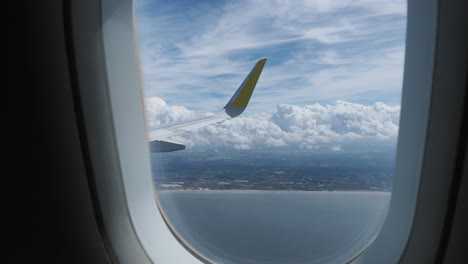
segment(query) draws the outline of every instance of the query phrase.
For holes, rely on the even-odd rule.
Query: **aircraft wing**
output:
[[[262,71],[267,59],[263,59],[259,60],[246,78],[226,105],[221,111],[211,116],[183,122],[163,126],[149,132],[149,143],[151,152],[164,152],[175,151],[185,149],[184,145],[169,139],[169,137],[182,133],[190,131],[236,117],[242,113],[246,108]]]

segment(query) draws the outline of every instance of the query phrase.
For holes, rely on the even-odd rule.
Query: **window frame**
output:
[[[87,156],[92,169],[89,182],[96,214],[107,250],[115,261],[125,263],[194,263],[207,262],[193,249],[181,242],[167,224],[155,201],[150,166],[150,159],[146,136],[142,97],[140,89],[132,89],[140,86],[138,56],[138,46],[135,39],[133,0],[71,1],[69,6],[71,38],[80,106],[83,118],[81,125],[86,136]],[[399,261],[418,263],[427,258],[417,252],[417,247],[410,248],[422,234],[413,232],[421,219],[418,209],[427,207],[428,190],[435,191],[440,200],[434,207],[436,212],[443,212],[450,192],[450,181],[436,176],[440,171],[431,171],[427,159],[435,154],[428,147],[434,136],[430,129],[437,125],[441,114],[456,113],[463,108],[463,89],[454,89],[448,96],[456,102],[434,110],[437,100],[433,95],[436,88],[440,89],[445,83],[435,77],[437,58],[437,35],[440,3],[436,0],[408,2],[407,34],[400,125],[394,181],[389,213],[381,231],[363,252],[359,252],[351,261],[355,263],[395,263]],[[429,219],[431,228],[440,225],[443,219]],[[429,227],[423,228],[432,238],[440,235],[439,228],[432,234]],[[452,132],[447,131],[446,136],[458,138],[456,126]],[[447,145],[448,151],[458,148],[455,141]],[[437,250],[436,240],[423,254],[432,249]],[[427,179],[425,185],[421,179]]]

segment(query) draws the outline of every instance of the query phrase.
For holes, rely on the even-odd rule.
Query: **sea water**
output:
[[[357,255],[375,238],[383,223],[389,206],[390,192],[354,191],[158,191],[158,202],[165,213],[171,226],[185,243],[196,252],[216,263],[344,263]]]

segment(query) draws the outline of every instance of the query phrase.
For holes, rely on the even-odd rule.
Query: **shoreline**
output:
[[[276,193],[281,194],[304,193],[310,194],[315,193],[340,194],[357,193],[366,194],[370,193],[377,194],[391,194],[391,191],[384,191],[362,190],[339,190],[329,191],[325,190],[319,191],[314,191],[292,190],[154,190],[153,193],[157,195],[157,193]]]

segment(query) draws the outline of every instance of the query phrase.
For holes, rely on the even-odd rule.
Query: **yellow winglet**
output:
[[[225,107],[227,113],[232,117],[236,116],[243,112],[247,106],[262,71],[267,59],[265,58],[259,60],[246,78],[240,86],[236,92]]]

